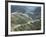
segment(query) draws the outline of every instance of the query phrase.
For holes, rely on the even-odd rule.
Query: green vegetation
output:
[[[13,15],[11,18],[11,30],[14,31],[24,31],[35,30],[40,30],[41,28],[41,21],[36,21],[33,23],[32,24],[32,19],[21,15]],[[40,19],[39,18],[39,20],[40,20]]]
[[[37,21],[33,23],[31,27],[32,30],[40,30],[41,28],[41,21]]]

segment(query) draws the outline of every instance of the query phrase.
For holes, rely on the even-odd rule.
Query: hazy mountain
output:
[[[39,16],[40,18],[41,12],[41,7],[31,6],[20,6],[12,5],[11,7],[11,11],[12,13],[15,12],[27,14],[30,18],[31,15],[32,19],[35,19]],[[34,17],[35,17],[36,18],[34,18]]]
[[[41,27],[41,7],[31,6],[20,6],[12,5],[11,8],[11,20],[12,26],[11,24],[12,28],[12,31],[18,31],[31,30],[39,30]]]

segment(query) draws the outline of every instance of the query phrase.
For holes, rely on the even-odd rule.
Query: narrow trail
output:
[[[30,21],[24,24],[20,24],[14,25],[14,28],[17,28],[23,25],[23,26],[28,24],[30,25],[32,24],[30,24],[32,22],[33,23],[37,21],[38,21],[40,20],[35,20],[33,21],[30,22]]]
[[[17,25],[13,24],[12,23],[13,27],[12,28],[13,30],[17,28],[25,25],[29,28],[30,25],[33,25],[30,23],[33,23],[37,21],[41,21],[38,19],[34,20],[26,14],[20,13],[19,13],[15,12],[17,13],[12,13],[12,16],[16,15],[14,16],[18,15],[16,14],[21,15],[22,14],[24,16],[31,19],[31,21],[26,22],[28,23],[22,24],[15,24]],[[24,17],[20,16],[19,17],[23,19],[24,19]]]

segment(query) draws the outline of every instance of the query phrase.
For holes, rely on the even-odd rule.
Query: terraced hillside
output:
[[[39,6],[30,6],[18,5],[11,5],[11,31],[25,31],[36,30],[40,30],[41,28],[41,7]]]
[[[41,20],[34,20],[26,14],[15,12],[10,15],[12,15],[11,18],[11,31],[22,31],[35,30],[39,30],[40,28],[41,23],[40,25],[39,22]],[[38,26],[38,24],[39,24],[39,25]]]

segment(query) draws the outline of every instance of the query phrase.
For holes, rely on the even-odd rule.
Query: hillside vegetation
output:
[[[30,17],[28,16],[27,18],[26,14],[18,13],[14,13],[13,15],[12,13],[11,20],[11,28],[12,26],[11,31],[22,31],[35,30],[39,30],[41,25],[41,24],[40,20],[34,20]],[[37,19],[39,19],[38,17]]]

